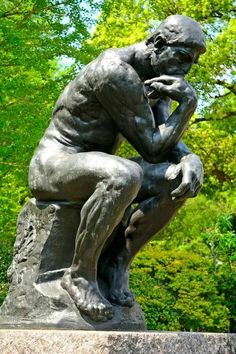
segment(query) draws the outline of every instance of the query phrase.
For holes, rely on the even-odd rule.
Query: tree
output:
[[[99,7],[99,1],[61,0],[29,0],[21,1],[3,0],[0,4],[0,52],[1,56],[0,69],[0,145],[1,149],[0,160],[0,258],[1,262],[0,281],[6,282],[6,270],[10,262],[15,233],[16,218],[21,206],[29,195],[27,184],[27,174],[29,162],[34,150],[46,127],[50,118],[53,105],[63,87],[75,74],[75,65],[71,67],[62,66],[61,59],[67,57],[77,60],[81,41],[90,36],[87,28],[92,25],[94,20],[90,12],[96,12]],[[6,291],[6,286],[2,284],[3,291]]]
[[[153,241],[136,258],[132,267],[131,280],[131,286],[137,297],[137,300],[143,308],[149,329],[164,330],[203,331],[209,331],[220,332],[229,330],[229,311],[225,303],[224,294],[220,294],[218,288],[218,282],[211,273],[209,260],[191,252],[178,249],[166,250],[161,246],[159,242]]]
[[[1,158],[1,167],[7,174],[9,169],[19,165],[20,168],[26,166],[33,149],[41,135],[50,118],[50,112],[59,92],[71,76],[73,69],[61,71],[58,59],[65,56],[77,59],[81,41],[89,36],[87,28],[88,22],[88,10],[83,9],[84,5],[90,6],[90,11],[97,7],[89,1],[69,0],[46,0],[8,1],[4,0],[0,6],[0,40],[1,46],[0,83],[1,90],[0,103],[1,145],[2,149]],[[24,150],[25,158],[21,155]]]
[[[203,238],[203,242],[207,245],[209,249],[213,259],[213,264],[214,272],[218,271],[217,270],[217,262],[220,261],[226,262],[230,269],[232,268],[232,262],[236,262],[236,234],[232,229],[232,225],[231,221],[232,219],[232,215],[224,214],[220,216],[215,224],[209,225],[210,227],[202,234]]]

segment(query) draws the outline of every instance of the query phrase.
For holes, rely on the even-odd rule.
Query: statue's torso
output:
[[[68,152],[102,151],[108,153],[114,153],[122,140],[121,135],[115,124],[110,113],[99,101],[96,95],[96,89],[94,86],[98,87],[102,78],[97,68],[98,64],[98,59],[85,67],[77,77],[67,85],[58,100],[54,108],[52,120],[41,141],[38,151],[53,146]]]

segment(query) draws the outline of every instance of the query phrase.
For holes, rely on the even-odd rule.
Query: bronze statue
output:
[[[204,35],[198,23],[190,18],[178,14],[167,18],[147,40],[124,48],[106,50],[84,68],[75,79],[68,84],[57,101],[50,124],[43,137],[31,161],[29,175],[29,186],[36,199],[40,201],[79,201],[84,203],[81,212],[81,221],[77,232],[74,256],[71,266],[63,276],[61,284],[80,311],[94,321],[106,321],[112,318],[112,304],[130,307],[134,304],[134,296],[128,287],[129,266],[136,253],[156,234],[168,223],[187,198],[196,196],[201,187],[203,178],[203,168],[200,159],[187,148],[180,140],[197,105],[197,100],[194,90],[184,77],[206,49]],[[127,139],[141,156],[130,160],[113,155],[123,139]],[[97,282],[98,276],[109,289],[106,298],[102,295]],[[170,114],[171,100],[178,102],[178,107]]]
[[[180,140],[196,107],[197,101],[195,93],[184,77],[205,50],[205,42],[203,33],[198,23],[187,17],[176,15],[168,17],[146,41],[124,48],[107,50],[85,67],[75,79],[69,83],[57,101],[50,124],[30,164],[29,183],[33,195],[39,200],[54,200],[83,201],[84,205],[81,212],[81,221],[76,238],[76,245],[74,257],[71,267],[64,276],[61,284],[68,292],[78,308],[89,315],[92,319],[106,321],[112,317],[112,307],[109,301],[125,306],[133,306],[133,295],[128,288],[128,267],[134,256],[144,244],[167,224],[186,198],[195,196],[201,187],[203,171],[202,165],[198,157],[190,152]],[[113,155],[124,136],[139,153],[142,157],[129,160]],[[97,272],[109,285],[109,298],[105,299],[100,293],[97,283]],[[179,105],[173,113],[170,113],[170,100],[178,101]],[[137,207],[132,210],[132,203],[138,203]]]

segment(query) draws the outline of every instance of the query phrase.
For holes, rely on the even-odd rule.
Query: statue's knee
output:
[[[135,193],[138,192],[141,187],[143,179],[143,173],[142,169],[138,164],[131,162],[132,163],[129,162],[126,167],[122,172],[122,179],[124,183],[124,189],[128,191],[132,191],[132,189]]]
[[[142,184],[143,176],[143,172],[140,166],[135,163],[131,162],[123,164],[121,164],[115,168],[113,172],[109,177],[109,187],[115,191],[119,191],[123,193],[126,193],[127,197],[132,196],[130,197],[136,196]]]
[[[126,179],[131,187],[133,186],[139,190],[142,185],[144,175],[143,172],[142,168],[137,164],[131,161],[130,160],[129,162],[130,166],[131,167],[127,168],[126,175]],[[131,162],[131,165],[130,163]]]

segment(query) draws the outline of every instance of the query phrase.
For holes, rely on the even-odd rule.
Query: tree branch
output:
[[[227,92],[223,94],[215,95],[211,95],[209,94],[210,97],[214,99],[222,98],[227,96],[231,94],[233,92],[230,91],[228,92]]]
[[[196,119],[192,122],[191,121],[190,126],[201,122],[214,121],[219,121],[230,118],[230,117],[235,116],[236,116],[236,111],[231,111],[233,112],[228,112],[223,116],[219,118],[213,119],[208,119],[205,117],[200,117]]]
[[[5,18],[10,17],[15,15],[19,15],[18,14],[20,15],[24,13],[21,11],[20,13],[19,10],[17,11],[14,10],[19,9],[19,7],[22,3],[22,1],[20,0],[18,3],[13,6],[10,10],[5,12],[5,13],[0,14],[0,18]]]
[[[18,15],[24,15],[24,13],[22,12],[17,11],[15,12],[10,13],[8,12],[0,14],[0,18],[7,18]]]
[[[224,87],[231,91],[235,96],[236,94],[236,89],[235,85],[231,84],[228,83],[222,80],[216,80],[215,83]]]
[[[24,165],[15,164],[17,163],[4,162],[0,161],[0,165],[13,166],[18,166],[16,167],[22,166]]]

